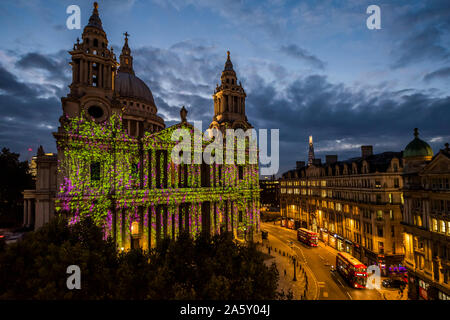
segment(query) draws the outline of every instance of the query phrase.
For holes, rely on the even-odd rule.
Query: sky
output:
[[[316,157],[324,159],[326,154],[337,154],[340,160],[360,156],[360,145],[373,145],[374,152],[401,151],[413,137],[413,128],[419,128],[420,137],[431,145],[436,154],[450,139],[450,4],[448,0],[420,1],[337,0],[333,1],[155,0],[105,0],[99,1],[99,13],[110,44],[118,54],[122,48],[125,30],[130,34],[129,43],[133,56],[136,75],[146,82],[154,95],[159,114],[169,126],[179,121],[179,109],[183,104],[188,110],[188,121],[201,120],[205,130],[213,118],[213,92],[224,66],[227,50],[231,50],[231,60],[247,95],[246,110],[249,122],[257,129],[280,129],[280,173],[295,167],[295,161],[307,161],[308,136],[313,135]],[[0,5],[0,147],[7,147],[28,160],[42,144],[46,152],[57,152],[52,132],[57,130],[62,110],[60,99],[68,94],[71,77],[68,52],[81,34],[92,12],[93,1],[37,0],[1,0]],[[81,29],[70,30],[66,27],[67,7],[74,4],[81,8]],[[367,29],[368,5],[379,5],[381,13],[381,29]]]

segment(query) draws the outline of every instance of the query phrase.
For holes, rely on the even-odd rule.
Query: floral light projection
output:
[[[199,164],[177,165],[171,161],[171,150],[177,143],[171,140],[173,131],[179,128],[184,128],[190,130],[193,146],[200,135],[194,135],[195,128],[187,123],[181,123],[154,134],[147,133],[141,138],[130,137],[122,128],[122,118],[114,113],[106,122],[96,123],[82,114],[75,118],[65,118],[62,133],[56,134],[59,159],[58,170],[62,179],[59,183],[59,190],[55,209],[62,214],[68,215],[71,224],[87,216],[91,216],[95,222],[103,227],[106,237],[110,236],[114,238],[118,247],[130,248],[132,235],[139,235],[139,245],[145,249],[156,244],[157,239],[165,236],[174,238],[187,225],[193,237],[203,230],[205,215],[202,204],[209,203],[210,232],[214,234],[226,229],[241,237],[245,232],[257,232],[259,228],[259,170],[257,164],[246,164],[242,166],[243,174],[240,178],[238,165],[222,164],[209,164],[209,187],[202,186],[202,170]],[[188,218],[182,215],[181,208],[187,205],[189,211]],[[198,141],[204,147],[210,142]],[[99,173],[93,172],[99,167]]]

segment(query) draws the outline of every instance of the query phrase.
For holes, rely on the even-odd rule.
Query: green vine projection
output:
[[[192,138],[191,143],[200,143],[201,151],[211,142],[202,141],[202,136],[194,133],[196,129],[188,123],[181,123],[156,133],[147,133],[141,138],[130,137],[122,128],[122,118],[114,113],[106,122],[96,123],[82,114],[78,117],[64,119],[62,132],[57,134],[57,146],[60,157],[58,163],[59,188],[56,204],[57,213],[68,215],[71,224],[89,215],[99,225],[104,228],[105,237],[112,236],[115,240],[119,248],[129,248],[132,237],[137,237],[141,246],[145,249],[155,245],[162,236],[176,237],[182,228],[188,228],[194,238],[207,225],[201,220],[209,215],[210,233],[217,233],[225,229],[234,232],[237,237],[251,231],[259,231],[259,169],[257,164],[234,165],[226,164],[213,164],[206,167],[209,178],[208,186],[202,186],[202,165],[194,163],[194,154],[191,155],[191,164],[178,165],[171,161],[171,152],[177,142],[172,140],[172,132],[180,128],[189,130]],[[188,211],[188,215],[181,214],[181,208]]]

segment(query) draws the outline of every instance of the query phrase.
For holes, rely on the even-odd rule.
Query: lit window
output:
[[[438,226],[437,221],[436,219],[432,219],[432,231],[437,232],[438,232]]]
[[[131,229],[131,233],[134,237],[135,236],[139,234],[139,223],[136,221],[135,220],[132,224]]]
[[[447,232],[446,231],[446,225],[445,221],[441,220],[440,219],[441,228],[440,232],[443,233]]]

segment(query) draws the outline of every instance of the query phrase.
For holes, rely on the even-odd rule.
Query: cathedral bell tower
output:
[[[217,128],[223,131],[228,128],[236,129],[239,128],[245,130],[252,127],[250,123],[249,123],[245,114],[245,102],[246,94],[240,82],[238,83],[236,74],[233,68],[233,65],[230,58],[230,52],[227,50],[227,60],[221,76],[221,84],[216,87],[213,97],[214,101],[214,115],[212,123],[210,124],[210,128]]]
[[[120,56],[120,66],[118,70],[120,72],[125,72],[130,73],[134,75],[135,74],[133,68],[133,58],[131,54],[131,51],[128,45],[128,36],[129,36],[128,32],[124,32],[125,37],[125,41],[124,45],[122,49],[122,52]]]
[[[98,5],[95,1],[93,11],[88,23],[84,29],[82,35],[82,40],[77,39],[72,51],[69,52],[72,57],[70,64],[72,67],[72,82],[70,86],[70,92],[67,97],[62,99],[64,115],[71,117],[79,116],[83,111],[87,118],[91,118],[95,121],[100,122],[105,120],[111,116],[113,112],[120,111],[120,107],[114,103],[114,87],[116,70],[118,65],[112,48],[108,48],[108,40],[101,21],[98,10]]]

